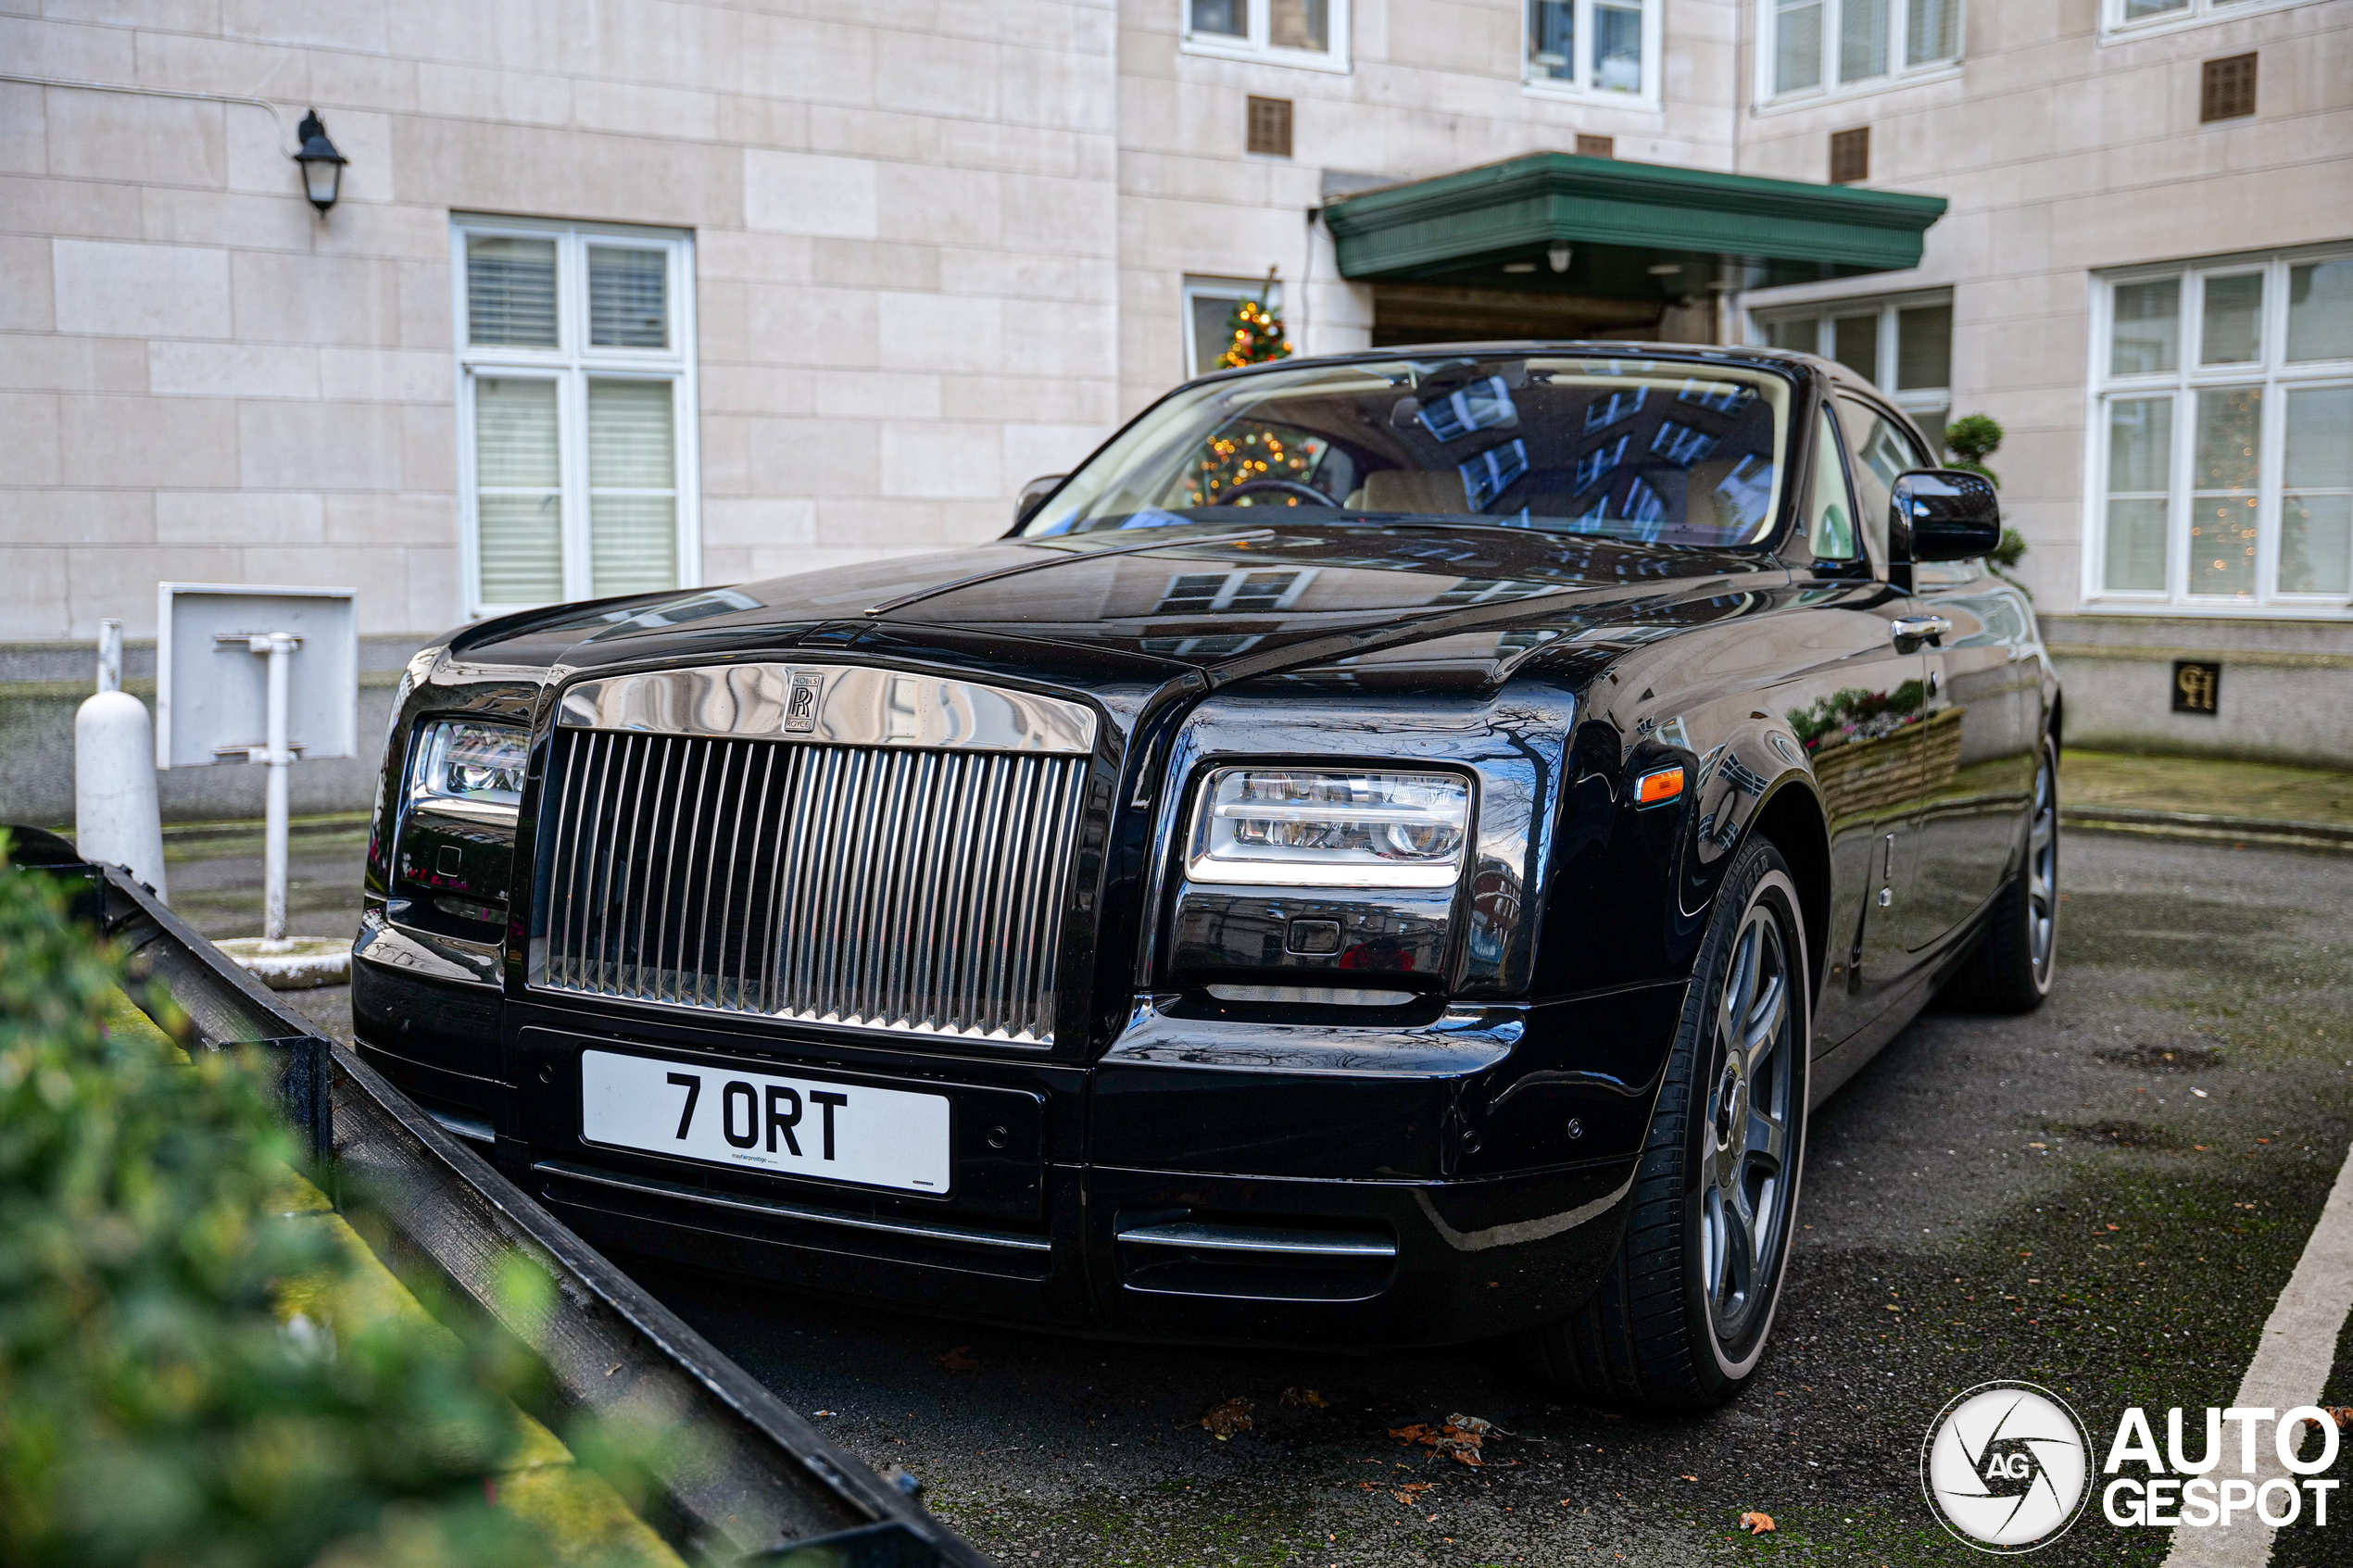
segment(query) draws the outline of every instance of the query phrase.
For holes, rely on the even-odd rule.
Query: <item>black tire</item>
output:
[[[2057,882],[2059,848],[2057,753],[2056,742],[2045,737],[2024,853],[2019,868],[1992,906],[1983,934],[1971,955],[1943,990],[1941,1004],[1959,1010],[2020,1015],[2038,1009],[2048,995],[2055,972],[2059,904]]]
[[[1758,837],[1743,847],[1716,897],[1645,1147],[1634,1178],[1631,1212],[1619,1250],[1592,1298],[1564,1321],[1534,1335],[1540,1371],[1570,1398],[1602,1404],[1667,1411],[1694,1411],[1730,1399],[1752,1379],[1767,1342],[1793,1236],[1804,1148],[1811,988],[1798,896],[1785,860],[1773,844]],[[1770,1173],[1750,1164],[1760,1152],[1759,1104],[1774,1105],[1780,1131]],[[1739,1205],[1726,1194],[1734,1187],[1752,1193],[1747,1248],[1721,1241]],[[1768,1017],[1767,925],[1779,956],[1780,1020]],[[1737,1053],[1749,1069],[1737,1073],[1729,1035],[1757,1038],[1762,1017],[1776,1036],[1767,1048]],[[1736,961],[1759,981],[1743,993]],[[1730,1299],[1736,1272],[1748,1279],[1737,1300]],[[1747,1027],[1727,1029],[1736,1006]],[[1729,1127],[1745,1124],[1735,1151]]]

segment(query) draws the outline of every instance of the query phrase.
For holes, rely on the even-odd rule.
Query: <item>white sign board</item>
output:
[[[301,639],[288,675],[288,743],[305,759],[355,757],[358,749],[358,655],[354,589],[167,583],[158,583],[157,757],[160,769],[247,761],[267,737],[267,658],[251,651],[250,636],[281,632]]]

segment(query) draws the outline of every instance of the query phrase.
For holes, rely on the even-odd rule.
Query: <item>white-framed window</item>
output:
[[[451,237],[458,392],[462,568],[471,614],[481,615],[558,601],[696,585],[700,578],[692,237],[676,231],[462,216],[453,218]]]
[[[1597,103],[1655,109],[1660,102],[1663,0],[1525,0],[1524,81],[1532,92]]]
[[[1185,52],[1333,71],[1349,70],[1349,0],[1176,0],[1180,7],[1180,41]]]
[[[1963,0],[1758,0],[1757,100],[1772,104],[1847,96],[1957,71],[1963,51]]]
[[[1918,423],[1932,441],[1939,441],[1951,415],[1952,302],[1949,292],[1935,291],[1869,299],[1835,301],[1755,312],[1753,340],[1839,361],[1871,382]]]
[[[2103,40],[2171,31],[2208,22],[2216,22],[2298,4],[2309,4],[2311,0],[2101,0],[2101,29]]]
[[[1263,299],[1272,313],[1281,316],[1281,284],[1262,279],[1253,281],[1225,278],[1187,277],[1182,290],[1186,379],[1220,370],[1219,360],[1230,345],[1229,320],[1237,302]]]
[[[2116,606],[2161,605],[2187,612],[2304,614],[2347,610],[2353,595],[2353,246],[2232,257],[2113,272],[2094,279],[2092,410],[2087,434],[2084,598]]]

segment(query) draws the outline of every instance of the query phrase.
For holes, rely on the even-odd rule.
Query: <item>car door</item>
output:
[[[1958,928],[1998,890],[2032,799],[2038,682],[2027,617],[2019,592],[1979,561],[1923,564],[1913,571],[1917,613],[1942,618],[1948,627],[1927,653],[1928,683],[1919,736],[1922,801],[1918,825],[1915,890],[1901,922],[1906,951],[1928,950]],[[1907,470],[1935,466],[1905,420],[1869,400],[1849,395],[1840,399],[1841,419],[1856,454],[1855,477],[1861,505],[1885,510],[1895,477]]]
[[[1791,652],[1797,676],[1775,686],[1775,712],[1786,720],[1815,773],[1827,818],[1832,867],[1832,909],[1826,953],[1814,956],[1819,985],[1814,1051],[1822,1055],[1869,1026],[1891,1003],[1915,965],[1902,939],[1915,884],[1915,828],[1920,805],[1919,742],[1928,664],[1924,652],[1896,646],[1890,622],[1913,611],[1911,600],[1887,582],[1883,558],[1875,559],[1865,543],[1873,533],[1849,482],[1835,423],[1825,410],[1815,428],[1806,513],[1815,563],[1793,591]]]

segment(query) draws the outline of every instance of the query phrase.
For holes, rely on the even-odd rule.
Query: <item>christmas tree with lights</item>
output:
[[[1269,307],[1277,271],[1271,268],[1266,284],[1258,299],[1238,299],[1227,320],[1228,345],[1216,362],[1219,369],[1239,368],[1289,358],[1292,350],[1286,340],[1283,319]]]

